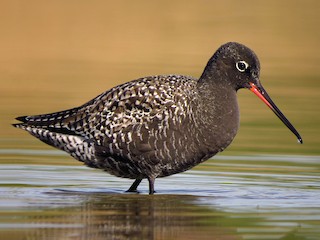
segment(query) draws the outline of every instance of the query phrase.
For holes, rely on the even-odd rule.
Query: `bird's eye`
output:
[[[249,64],[247,62],[243,61],[239,61],[236,63],[236,67],[240,72],[244,72],[249,66]]]

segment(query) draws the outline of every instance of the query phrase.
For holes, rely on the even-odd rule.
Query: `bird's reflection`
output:
[[[224,229],[212,227],[208,228],[208,222],[212,222],[216,217],[213,211],[193,203],[198,198],[194,196],[172,195],[158,195],[152,196],[136,194],[113,194],[91,193],[72,195],[71,199],[69,193],[59,193],[69,201],[74,201],[74,205],[50,209],[44,211],[41,217],[33,217],[32,221],[42,226],[42,227],[30,232],[33,239],[38,237],[59,239],[61,236],[65,239],[169,239],[191,239],[200,235],[202,239],[212,239],[212,232],[220,232]]]

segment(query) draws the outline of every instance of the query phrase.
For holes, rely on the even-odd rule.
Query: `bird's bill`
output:
[[[259,84],[259,86],[255,85],[254,83],[250,83],[250,90],[255,94],[271,109],[286,126],[295,134],[298,140],[298,142],[302,144],[304,142],[303,141],[299,133],[298,132],[284,115],[275,104],[271,99],[263,87]]]

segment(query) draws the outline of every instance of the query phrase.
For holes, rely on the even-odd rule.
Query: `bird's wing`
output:
[[[171,76],[153,76],[132,81],[113,88],[100,95],[81,107],[74,109],[70,115],[57,123],[57,126],[87,138],[93,138],[100,141],[103,138],[110,137],[120,131],[131,131],[134,126],[143,124],[152,127],[155,122],[161,121],[165,118],[168,111],[173,112],[177,117],[186,111],[187,103],[185,89],[184,85],[191,85],[195,82],[186,77],[182,82],[181,77]]]
[[[105,92],[83,105],[79,107],[55,113],[31,116],[25,116],[16,118],[24,123],[14,125],[30,132],[30,133],[41,139],[36,133],[46,133],[43,141],[68,152],[78,153],[81,155],[73,156],[82,161],[93,161],[90,154],[86,157],[81,156],[83,153],[77,148],[83,148],[80,143],[72,144],[72,149],[69,147],[68,142],[76,142],[91,143],[89,150],[93,152],[97,161],[106,162],[104,159],[109,158],[115,159],[116,163],[137,162],[145,162],[151,164],[156,164],[161,158],[162,151],[166,151],[168,146],[163,146],[164,142],[170,140],[169,133],[174,135],[178,140],[182,130],[183,120],[188,110],[190,101],[191,93],[186,91],[194,91],[196,80],[188,77],[177,76],[156,76],[144,78],[132,81],[113,88]],[[56,146],[57,138],[61,139],[61,146]],[[52,141],[47,140],[48,134],[56,137],[52,137]]]
[[[183,126],[189,106],[191,94],[185,91],[193,91],[195,81],[188,78],[183,79],[172,76],[161,76],[142,79],[121,86],[112,90],[98,99],[97,104],[91,106],[90,114],[86,115],[86,132],[97,141],[96,151],[96,155],[102,158],[106,158],[110,156],[121,159],[122,163],[126,159],[143,162],[147,162],[151,164],[156,164],[159,159],[163,158],[161,151],[165,151],[164,142],[169,140],[170,134],[174,134],[178,138],[183,130]]]
[[[150,132],[158,130],[168,124],[168,119],[177,121],[186,113],[188,106],[188,99],[192,94],[185,92],[192,90],[197,80],[187,77],[170,75],[168,76],[154,76],[138,79],[115,87],[105,92],[83,105],[79,107],[55,113],[31,116],[25,116],[17,118],[25,126],[30,126],[48,130],[52,132],[69,135],[75,135],[87,139],[92,139],[100,146],[118,149],[122,149],[126,143],[134,140],[140,143],[136,147],[137,153],[154,151],[154,146],[150,146]],[[15,125],[19,128],[19,123]],[[117,148],[117,144],[122,145]]]

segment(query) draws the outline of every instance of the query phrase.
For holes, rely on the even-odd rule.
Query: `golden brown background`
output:
[[[302,146],[296,144],[295,138],[264,104],[247,90],[239,91],[239,98],[241,110],[241,128],[233,144],[226,153],[237,155],[239,151],[246,152],[301,154],[320,154],[319,128],[320,116],[319,110],[320,96],[320,19],[319,14],[320,2],[315,0],[297,1],[212,1],[207,0],[193,1],[107,1],[62,0],[48,1],[39,0],[23,1],[0,1],[0,87],[0,132],[1,148],[49,148],[21,131],[10,126],[16,116],[52,112],[78,106],[113,86],[140,77],[150,75],[175,73],[196,76],[200,75],[208,59],[220,45],[228,41],[236,41],[246,44],[258,54],[262,65],[261,80],[271,96],[301,134],[305,142]]]

